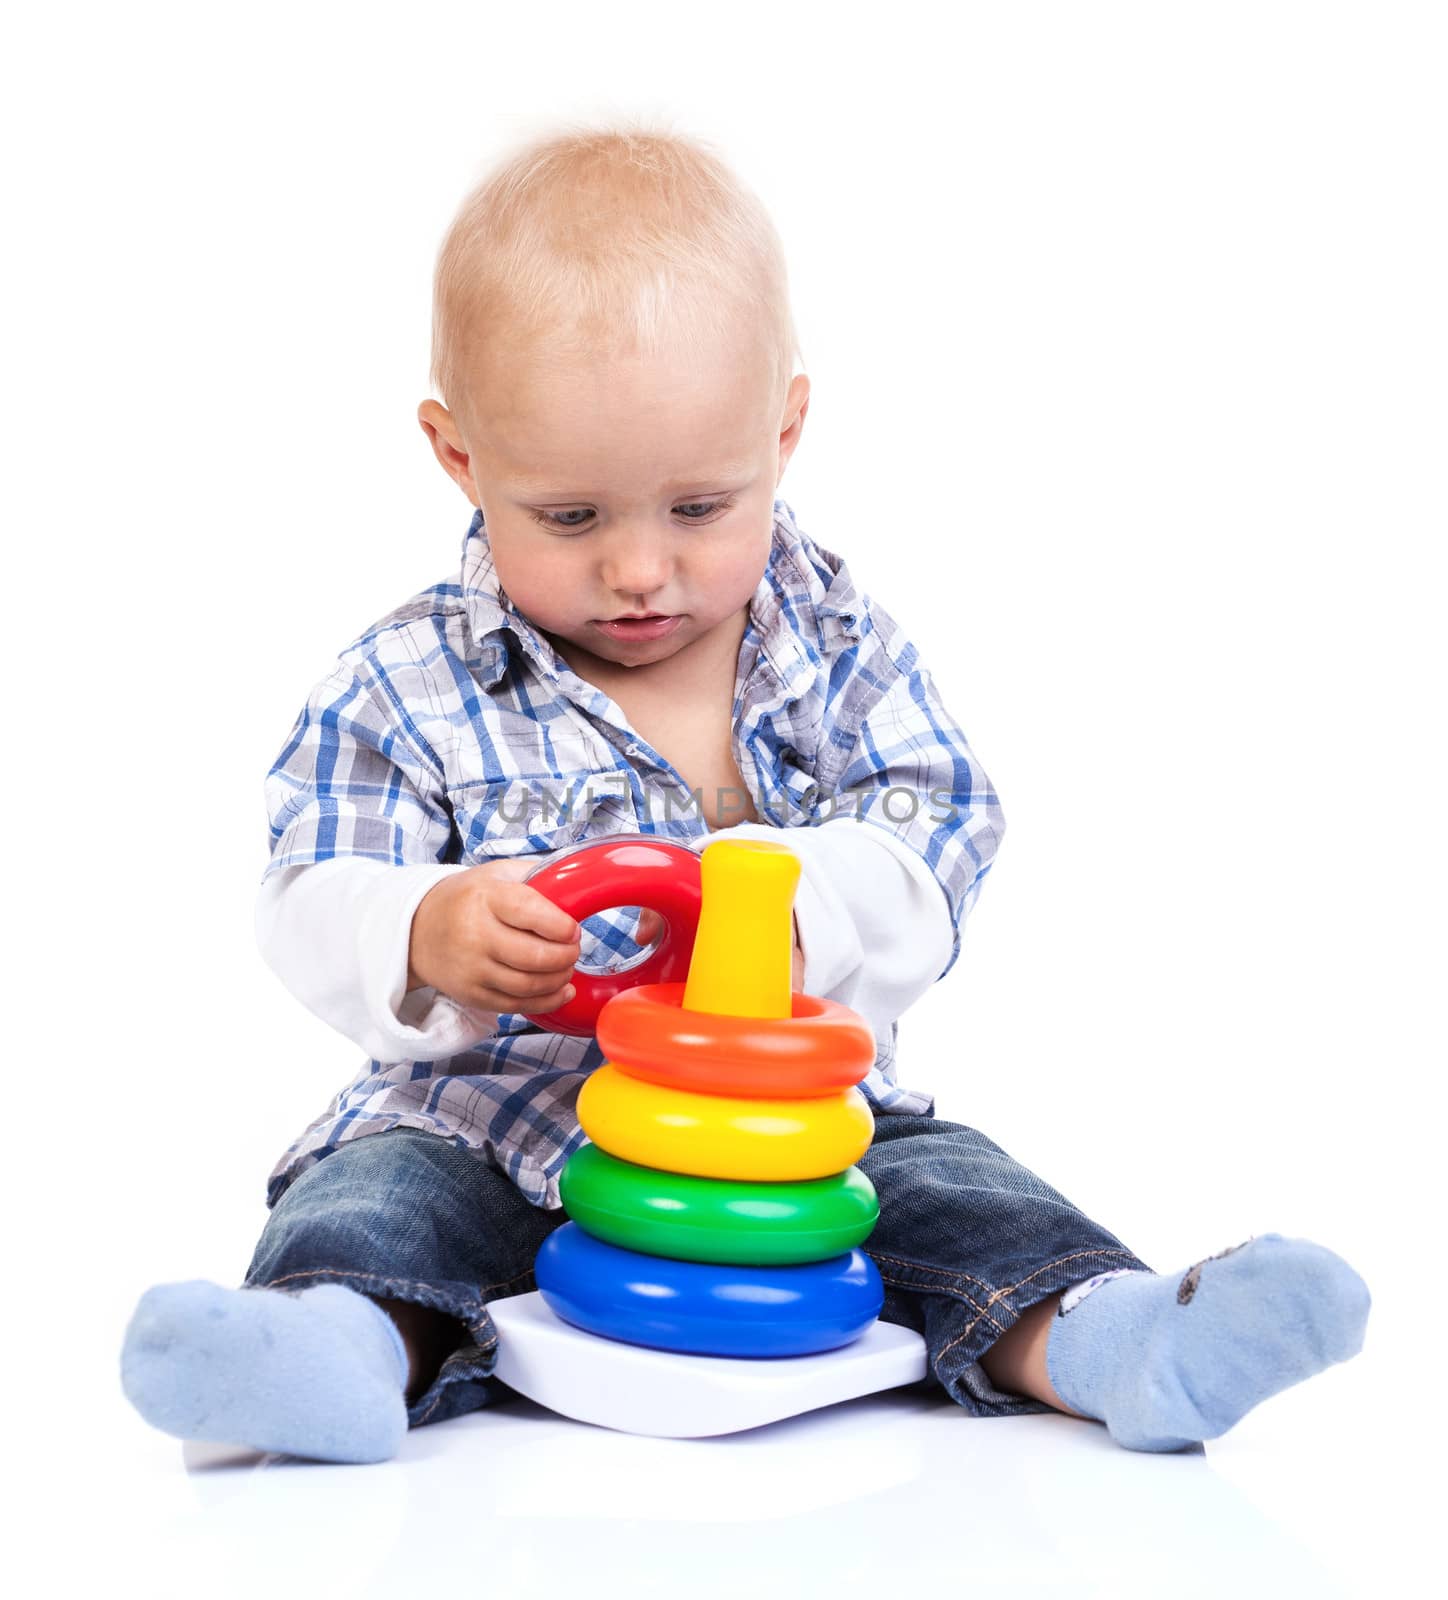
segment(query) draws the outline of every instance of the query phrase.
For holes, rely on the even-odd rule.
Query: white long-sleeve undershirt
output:
[[[471,869],[467,864],[391,864],[362,857],[340,857],[282,869],[261,884],[256,907],[257,942],[265,961],[300,1002],[379,1062],[440,1059],[460,1053],[493,1034],[497,1015],[464,1007],[428,987],[407,991],[411,923],[418,903],[444,875]],[[942,973],[952,953],[953,931],[944,890],[920,857],[880,828],[848,818],[817,826],[782,829],[752,822],[716,831],[698,842],[700,847],[721,836],[765,839],[791,847],[802,864],[794,907],[807,993],[840,1001],[862,1015],[879,1038]]]

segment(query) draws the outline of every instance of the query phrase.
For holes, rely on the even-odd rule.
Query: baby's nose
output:
[[[641,595],[647,607],[649,596],[663,587],[672,575],[674,561],[667,536],[644,528],[621,530],[607,552],[603,572],[604,581],[629,604],[636,603]]]

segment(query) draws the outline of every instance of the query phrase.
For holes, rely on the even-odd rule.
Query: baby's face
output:
[[[581,676],[602,667],[642,668],[688,652],[699,661],[741,616],[768,564],[775,492],[802,426],[810,386],[804,374],[793,378],[782,414],[776,408],[766,360],[754,349],[722,347],[706,356],[614,356],[581,362],[560,375],[517,364],[471,392],[467,426],[432,401],[419,414],[443,465],[483,512],[498,579],[509,597]],[[616,620],[637,613],[659,613],[667,623],[631,627]]]

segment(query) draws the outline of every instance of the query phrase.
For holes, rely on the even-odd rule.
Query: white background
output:
[[[1136,1592],[1099,1552],[1160,1547],[1159,1588],[1201,1559],[1163,1529],[1236,1529],[1240,1592],[1269,1569],[1263,1538],[1369,1592],[1417,1538],[1412,1452],[1438,1402],[1443,1034],[1443,650],[1448,250],[1443,10],[1406,4],[790,5],[48,6],[8,25],[0,92],[7,161],[4,400],[11,972],[11,1330],[27,1452],[47,1465],[61,1559],[112,1562],[123,1535],[167,1552],[153,1594],[324,1575],[307,1533],[354,1507],[410,1505],[342,1563],[353,1583],[455,1578],[406,1470],[484,1485],[505,1429],[544,1498],[515,1517],[470,1495],[469,1574],[526,1592],[563,1559],[549,1470],[582,1450],[604,1478],[640,1443],[514,1411],[420,1432],[387,1469],[206,1470],[128,1411],[115,1374],[123,1323],[146,1284],[188,1276],[239,1282],[264,1217],[264,1177],[285,1145],[354,1071],[359,1053],[288,996],[254,950],[251,907],[267,851],[261,782],[309,688],[362,627],[426,584],[453,577],[470,508],[436,466],[414,415],[426,395],[431,261],[456,204],[504,146],[562,120],[653,113],[714,145],[765,199],[784,238],[813,403],[780,494],[909,631],[1002,797],[1009,830],[952,974],[901,1023],[901,1082],[936,1090],[939,1114],[978,1126],[1166,1272],[1269,1229],[1329,1244],[1366,1276],[1376,1303],[1361,1357],[1263,1405],[1193,1465],[1133,1458],[1070,1418],[918,1419],[949,1445],[877,1514],[845,1506],[861,1584],[905,1567],[1089,1594]],[[769,1558],[823,1573],[819,1523],[783,1531],[742,1506],[731,1538],[776,1534]],[[1032,1528],[1006,1494],[965,1550],[958,1508],[1028,1457]],[[773,1437],[812,1472],[808,1429],[783,1427]]]

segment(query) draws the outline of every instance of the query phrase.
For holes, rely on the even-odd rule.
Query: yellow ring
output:
[[[669,1172],[746,1181],[800,1181],[833,1175],[853,1165],[871,1144],[875,1121],[868,1101],[857,1088],[806,1098],[742,1098],[678,1090],[633,1078],[606,1061],[587,1078],[578,1097],[577,1116],[584,1131],[595,1144],[619,1159]]]

